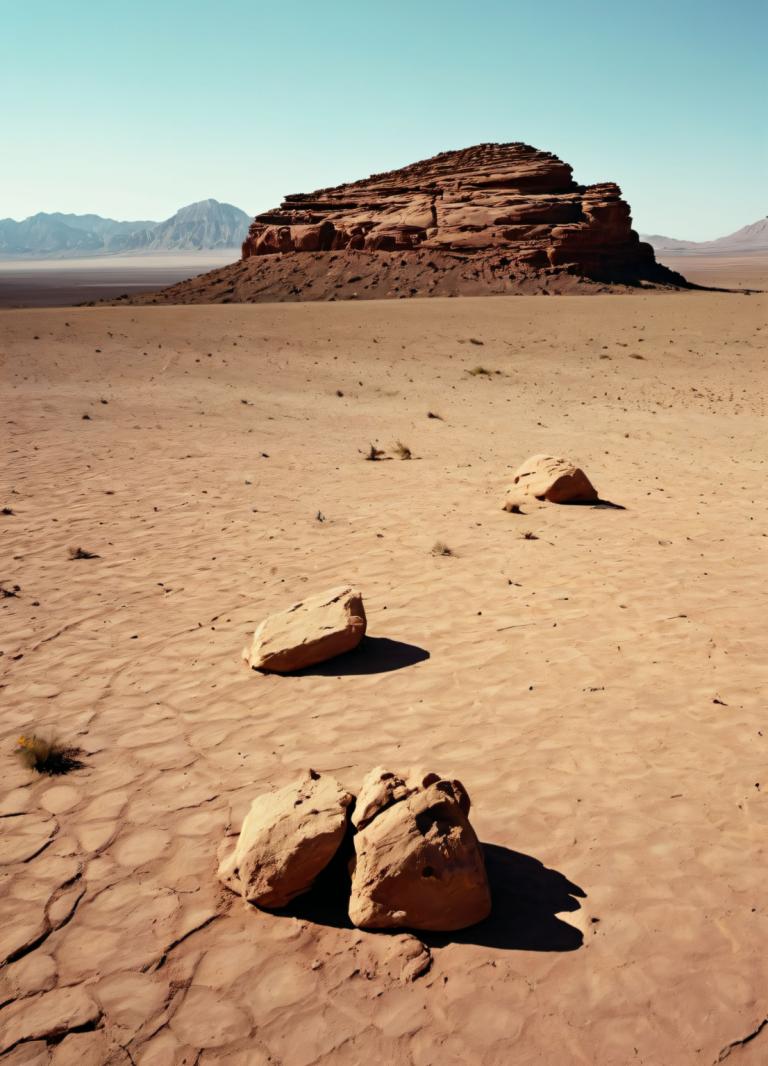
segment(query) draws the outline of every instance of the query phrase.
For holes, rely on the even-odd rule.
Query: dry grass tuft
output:
[[[85,559],[96,559],[101,557],[97,554],[92,552],[81,547],[71,547],[68,552],[70,560]]]
[[[472,368],[467,371],[471,376],[490,376],[494,373],[486,367],[479,365]]]
[[[378,449],[373,443],[371,443],[368,451],[365,455],[366,460],[373,461],[378,461],[384,457],[385,453],[382,449]]]
[[[32,733],[18,738],[14,753],[28,769],[47,776],[59,776],[80,768],[84,765],[78,756],[82,754],[80,749],[62,744],[54,738],[48,738]]]
[[[526,531],[521,535],[522,539],[531,540],[537,540],[540,538],[536,534],[531,531]]]
[[[455,557],[455,552],[444,542],[440,540],[436,541],[431,550],[431,554],[435,556],[448,557]]]
[[[394,450],[395,454],[402,460],[410,460],[412,457],[412,450],[406,445],[398,440],[396,443]]]

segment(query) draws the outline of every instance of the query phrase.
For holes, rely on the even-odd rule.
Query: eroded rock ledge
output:
[[[571,167],[554,155],[522,143],[486,144],[441,154],[406,167],[333,188],[287,196],[280,206],[255,217],[243,246],[241,262],[181,284],[140,302],[246,302],[264,300],[315,300],[450,295],[591,291],[610,285],[685,286],[685,279],[656,262],[652,246],[642,242],[631,226],[630,210],[616,184],[608,182],[585,186],[574,182]]]
[[[563,269],[603,280],[631,280],[653,274],[656,265],[652,246],[642,243],[631,227],[629,206],[622,200],[619,187],[611,182],[582,187],[574,182],[571,167],[553,155],[521,143],[487,144],[441,154],[407,167],[334,188],[287,196],[279,208],[256,216],[243,247],[243,258],[268,254],[349,250],[408,252],[417,249],[476,256],[506,256],[511,271]]]

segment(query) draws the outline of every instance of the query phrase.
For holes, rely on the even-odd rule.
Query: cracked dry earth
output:
[[[0,312],[4,435],[0,671],[0,1046],[4,1065],[179,1064],[537,1064],[756,1065],[768,1061],[766,671],[765,297],[693,294],[423,301],[378,304],[56,309]],[[464,781],[473,799],[473,824],[487,845],[495,912],[486,924],[449,937],[365,934],[344,924],[342,903],[315,894],[280,916],[248,909],[215,881],[217,847],[261,790],[285,784],[310,764],[354,789],[372,765],[425,765]],[[249,674],[238,658],[245,639],[263,614],[342,581],[353,581],[365,594],[370,640],[353,656],[295,678]],[[519,516],[501,511],[512,470],[537,451],[572,456],[619,509],[530,505]],[[34,728],[80,748],[82,767],[60,778],[37,777],[13,758],[15,737]],[[390,453],[399,438],[416,458],[364,462],[370,442]],[[98,558],[69,559],[75,545]],[[438,538],[455,554],[431,554]]]

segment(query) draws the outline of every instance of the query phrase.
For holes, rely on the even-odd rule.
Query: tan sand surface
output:
[[[0,312],[4,434],[2,544],[0,767],[0,958],[0,1046],[9,1064],[308,1066],[312,1064],[685,1066],[768,1062],[767,854],[768,796],[765,377],[766,297],[708,293],[318,304],[29,310]],[[408,940],[346,927],[342,901],[314,894],[280,917],[249,909],[215,881],[217,846],[257,794],[313,766],[354,789],[377,762],[403,769],[417,762],[463,780],[473,800],[472,821],[487,848],[495,909],[489,922],[456,935],[424,937],[433,954],[432,970],[411,984],[400,981]],[[242,645],[264,613],[348,580],[364,591],[370,637],[358,652],[298,677],[257,676],[240,663]],[[539,451],[574,458],[615,508],[526,504],[520,516],[501,510],[514,468]],[[17,735],[46,728],[83,750],[83,767],[61,778],[36,777],[11,755]],[[398,438],[413,450],[413,460],[363,461],[370,441],[390,452]],[[99,558],[69,559],[78,545]],[[431,554],[439,539],[455,554]]]

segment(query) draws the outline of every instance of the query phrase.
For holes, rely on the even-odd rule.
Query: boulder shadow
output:
[[[534,858],[497,845],[484,844],[484,850],[493,903],[491,915],[484,921],[467,929],[446,933],[411,930],[426,946],[437,948],[456,943],[503,949],[545,952],[563,952],[576,950],[583,945],[583,933],[557,916],[562,913],[578,911],[581,906],[577,898],[586,898],[586,893],[559,872],[548,868]],[[351,884],[349,862],[354,853],[353,834],[348,832],[342,845],[331,862],[317,878],[311,890],[274,913],[301,919],[320,925],[341,929],[354,929],[348,914]],[[378,930],[376,936],[409,930]]]
[[[613,509],[624,510],[628,509],[624,505],[605,499],[600,498],[591,501],[583,500],[566,501],[560,506],[577,507],[583,507],[597,509]]]
[[[557,871],[547,868],[537,859],[495,844],[483,844],[492,899],[492,913],[484,921],[466,929],[444,934],[416,932],[422,941],[432,947],[441,947],[453,942],[511,950],[547,952],[563,952],[576,950],[583,945],[583,932],[557,917],[561,913],[578,911],[582,907],[577,898],[586,898],[585,891]]]
[[[293,672],[291,676],[347,676],[386,673],[405,668],[431,658],[429,652],[419,646],[384,637],[370,637],[366,636],[356,648],[323,663]]]
[[[350,824],[342,843],[332,860],[320,873],[309,891],[295,898],[285,907],[272,913],[297,918],[319,925],[342,929],[355,929],[348,914],[351,891],[351,878],[349,870],[349,864],[354,855],[353,832]]]

